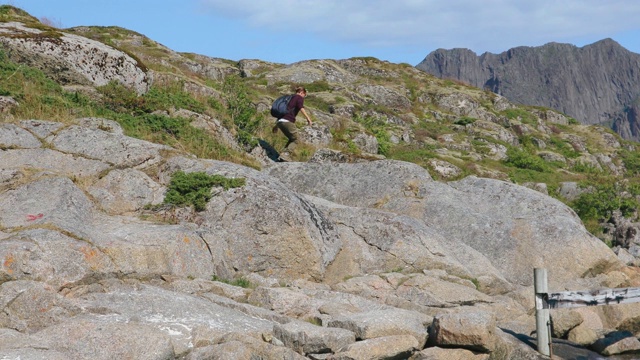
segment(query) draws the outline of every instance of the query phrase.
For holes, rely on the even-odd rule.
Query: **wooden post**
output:
[[[552,336],[550,317],[549,313],[551,309],[620,304],[635,303],[640,302],[640,288],[621,288],[578,291],[569,291],[554,293],[548,293],[547,270],[542,268],[534,268],[534,290],[535,294],[536,318],[537,348],[540,353],[547,356],[552,356]]]
[[[536,310],[536,323],[537,345],[538,352],[546,356],[550,356],[551,353],[550,348],[551,339],[550,328],[550,320],[549,309],[544,307],[544,296],[547,296],[548,291],[547,278],[547,270],[543,268],[534,268],[534,286]]]

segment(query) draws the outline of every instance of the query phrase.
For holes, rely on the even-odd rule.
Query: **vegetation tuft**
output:
[[[601,221],[609,219],[616,210],[620,211],[623,216],[627,217],[633,215],[640,205],[636,197],[634,196],[625,195],[627,188],[620,188],[619,184],[606,183],[601,185],[591,186],[592,190],[583,193],[575,200],[571,204],[572,207],[584,222],[590,232],[596,234],[602,231],[600,224]]]
[[[228,284],[234,286],[236,286],[244,288],[249,288],[253,287],[253,284],[248,280],[244,278],[239,278],[230,280],[219,278],[218,276],[214,275],[212,277],[212,281],[216,281]]]
[[[209,175],[203,172],[198,172],[186,173],[182,171],[178,171],[173,174],[164,199],[164,204],[181,207],[184,206],[193,206],[196,211],[201,211],[205,210],[207,202],[211,199],[211,192],[212,188],[217,186],[222,187],[226,190],[244,186],[246,179],[238,178],[228,178],[218,175]]]
[[[545,172],[549,171],[549,166],[545,163],[543,159],[522,148],[511,147],[507,151],[507,155],[508,159],[504,162],[508,165],[521,169],[526,169],[541,172]]]

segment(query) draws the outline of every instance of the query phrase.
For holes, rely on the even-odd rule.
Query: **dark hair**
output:
[[[296,94],[300,93],[304,93],[306,94],[307,92],[305,88],[301,86],[300,86],[295,89]]]

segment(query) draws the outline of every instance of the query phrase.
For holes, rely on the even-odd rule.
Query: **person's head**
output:
[[[304,96],[306,96],[307,92],[305,88],[301,86],[297,87],[295,91],[296,91],[296,94]]]

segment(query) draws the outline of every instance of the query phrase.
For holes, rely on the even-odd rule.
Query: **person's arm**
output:
[[[307,120],[308,125],[312,125],[312,122],[304,107],[303,106],[300,110],[306,118]]]

